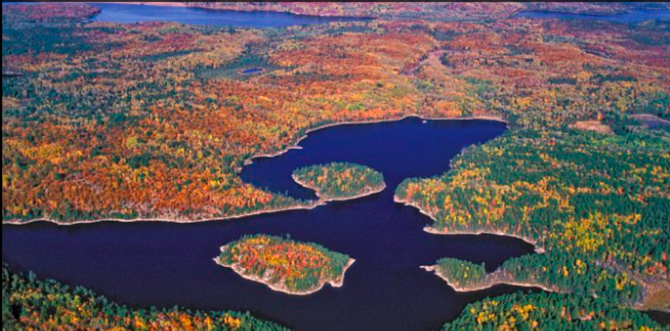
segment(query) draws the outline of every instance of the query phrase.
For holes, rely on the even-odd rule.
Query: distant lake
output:
[[[93,21],[121,23],[131,23],[161,21],[169,21],[188,24],[245,27],[260,28],[292,26],[297,25],[320,24],[335,22],[366,21],[370,19],[349,17],[327,17],[298,15],[287,13],[260,11],[253,11],[249,12],[224,10],[214,10],[198,8],[140,5],[113,4],[101,3],[88,3],[92,5],[101,8],[102,12],[94,17]]]
[[[649,20],[670,20],[670,11],[666,10],[635,10],[628,13],[608,15],[581,14],[541,11],[530,11],[520,12],[516,17],[537,18],[549,18],[572,19],[595,20],[600,20],[624,23],[634,23]]]
[[[252,68],[243,70],[242,71],[241,73],[246,75],[251,74],[259,73],[265,71],[261,68]]]
[[[102,9],[101,13],[91,20],[95,21],[121,23],[132,23],[162,21],[170,21],[185,24],[249,27],[258,28],[281,27],[298,25],[321,24],[335,22],[368,21],[372,18],[346,17],[325,17],[266,11],[249,11],[213,10],[200,8],[118,4],[93,2],[88,4]],[[648,20],[670,20],[670,10],[634,10],[628,13],[607,15],[569,13],[545,11],[521,11],[515,17],[536,18],[548,18],[600,20],[624,23],[633,23]],[[4,4],[40,4],[37,2],[1,2]]]

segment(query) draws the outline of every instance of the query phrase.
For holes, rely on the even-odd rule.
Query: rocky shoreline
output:
[[[308,189],[313,190],[319,199],[319,202],[325,203],[329,202],[354,200],[360,198],[376,194],[382,192],[386,187],[385,183],[377,187],[368,187],[363,191],[353,196],[341,197],[335,197],[326,195],[322,193],[319,189],[308,184],[300,180],[297,176],[293,175],[292,177],[295,182],[304,187]]]
[[[490,274],[487,274],[485,280],[473,285],[463,286],[456,284],[443,273],[441,271],[438,265],[431,266],[422,266],[421,268],[429,272],[433,272],[447,283],[453,289],[458,292],[471,292],[485,290],[498,285],[507,285],[520,287],[539,288],[547,292],[566,293],[555,287],[551,287],[541,283],[521,282],[514,280],[511,275],[500,269]]]
[[[214,258],[214,262],[220,266],[232,269],[236,273],[245,279],[266,285],[267,286],[274,291],[280,292],[291,295],[302,296],[313,294],[323,289],[326,284],[330,284],[334,288],[341,288],[344,284],[345,275],[349,268],[355,263],[355,259],[350,258],[346,266],[344,267],[341,275],[334,279],[326,280],[328,279],[321,279],[316,287],[308,290],[299,291],[291,290],[283,283],[278,283],[274,284],[269,282],[269,277],[263,277],[248,274],[244,268],[237,264],[229,264],[223,263],[219,257]],[[222,252],[226,249],[228,245],[220,247]]]

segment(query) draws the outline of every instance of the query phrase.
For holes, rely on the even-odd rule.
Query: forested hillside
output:
[[[628,330],[653,331],[660,331],[669,329],[660,326],[652,321],[645,314],[632,310],[623,309],[599,299],[553,294],[515,294],[492,298],[488,298],[466,307],[463,314],[454,321],[445,325],[440,331],[459,331],[463,330],[482,331],[505,330],[541,330],[564,331],[603,330],[620,331]]]
[[[152,218],[190,220],[227,217],[258,211],[300,206],[304,203],[242,183],[237,172],[252,155],[273,153],[293,145],[306,130],[334,122],[394,119],[410,114],[439,118],[495,115],[509,120],[513,128],[554,129],[588,120],[598,121],[618,132],[627,129],[627,114],[645,113],[667,118],[668,98],[667,22],[647,22],[629,26],[606,22],[511,19],[484,23],[445,23],[406,21],[376,21],[261,30],[180,25],[172,23],[145,23],[129,25],[80,22],[93,11],[85,6],[36,5],[59,8],[31,12],[50,13],[55,17],[28,19],[18,5],[3,5],[3,73],[13,73],[3,78],[3,221],[21,222],[41,217],[66,222],[106,218]],[[240,75],[240,69],[265,69],[257,74]]]
[[[54,281],[40,281],[33,274],[26,276],[13,273],[3,264],[2,282],[3,286],[2,321],[3,331],[53,330],[131,330],[140,331],[153,330],[158,331],[179,330],[210,331],[214,330],[223,331],[291,331],[287,328],[254,318],[249,313],[227,312],[207,312],[193,311],[175,307],[169,310],[149,309],[151,310],[134,309],[114,303],[86,289],[80,287],[72,288]]]
[[[500,268],[518,282],[533,284],[582,295],[593,295],[630,306],[653,299],[656,291],[668,294],[670,238],[668,229],[670,210],[670,153],[670,138],[663,132],[622,133],[616,136],[574,131],[556,132],[542,132],[517,130],[484,145],[470,148],[454,160],[452,170],[441,177],[429,179],[408,179],[396,191],[397,199],[418,207],[435,219],[429,230],[438,234],[487,232],[513,235],[534,243],[542,253],[507,260]],[[460,274],[451,271],[453,281],[468,282]],[[669,301],[656,303],[667,309]],[[651,284],[662,284],[660,289]]]
[[[508,18],[522,11],[529,10],[535,10],[566,13],[611,14],[624,13],[637,9],[655,9],[668,7],[667,3],[624,3],[610,2],[606,3],[592,2],[579,2],[501,3],[483,2],[479,3],[469,2],[184,2],[186,6],[214,9],[249,11],[270,11],[287,12],[296,14],[326,16],[350,16],[359,17],[446,20],[457,20],[470,21],[479,19]]]
[[[39,218],[70,224],[88,220],[145,218],[186,221],[227,218],[256,212],[305,207],[311,204],[242,182],[238,172],[252,156],[274,154],[294,145],[308,130],[335,123],[398,119],[410,114],[430,118],[495,118],[507,121],[510,129],[500,138],[465,150],[453,161],[450,170],[435,178],[407,179],[396,191],[396,200],[417,207],[433,219],[427,230],[437,235],[488,232],[519,237],[536,245],[537,253],[508,260],[498,269],[515,281],[559,292],[489,298],[473,304],[443,330],[667,330],[633,309],[670,309],[670,56],[670,23],[666,20],[626,24],[594,20],[525,19],[511,15],[525,9],[582,12],[629,11],[631,5],[507,4],[448,4],[455,16],[443,17],[443,5],[421,17],[415,6],[337,5],[333,9],[302,5],[272,10],[321,14],[378,13],[372,21],[264,29],[195,26],[161,22],[118,24],[87,21],[99,11],[91,6],[74,4],[2,5],[2,223],[24,224]],[[240,313],[137,310],[114,304],[85,290],[19,276],[3,269],[3,330],[87,329],[156,330],[285,330]],[[438,263],[452,283],[471,285],[488,279],[480,265],[448,259]]]

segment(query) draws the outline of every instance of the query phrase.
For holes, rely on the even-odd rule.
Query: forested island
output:
[[[228,218],[292,208],[306,203],[242,182],[238,172],[253,156],[279,153],[294,145],[308,130],[331,124],[396,119],[413,114],[428,118],[501,117],[509,123],[509,131],[498,139],[466,149],[441,177],[407,180],[396,189],[396,200],[417,207],[433,219],[427,230],[434,234],[493,233],[518,237],[536,245],[538,253],[511,259],[499,268],[515,282],[542,285],[557,292],[487,298],[468,306],[460,317],[445,326],[444,330],[515,328],[645,330],[666,330],[634,309],[670,310],[670,229],[670,136],[668,127],[670,98],[669,22],[661,20],[627,24],[602,21],[518,18],[513,15],[524,9],[605,13],[627,11],[630,5],[556,4],[430,4],[425,18],[420,3],[390,8],[329,5],[333,14],[390,11],[377,20],[268,30],[186,25],[167,22],[120,24],[87,21],[99,11],[92,6],[71,4],[37,4],[30,7],[3,3],[2,83],[2,223],[25,224],[35,220],[50,220],[65,224],[110,219],[130,221],[148,219],[191,221]],[[286,330],[237,313],[192,314],[187,311],[136,310],[115,304],[82,289],[11,274],[3,268],[3,330],[115,327],[139,330],[159,320],[209,331],[211,324],[225,330]],[[339,255],[336,267],[314,268],[308,281],[280,285],[302,292],[326,277],[332,281],[345,272],[348,259]],[[486,278],[480,267],[462,262],[474,272],[467,276],[454,261],[442,263],[452,285],[471,286]],[[322,7],[294,5],[288,11],[320,14]],[[263,70],[253,75],[239,75],[243,67]],[[332,260],[315,248],[322,267]],[[156,330],[171,329],[157,322]],[[412,8],[408,15],[392,15]]]
[[[502,268],[492,273],[487,274],[484,265],[456,259],[452,258],[444,258],[437,261],[436,265],[422,267],[425,271],[433,272],[438,276],[447,282],[450,287],[459,292],[467,292],[484,290],[502,284],[525,287],[531,287],[540,288],[548,292],[560,292],[561,290],[556,287],[550,287],[534,280],[527,280],[523,282],[518,281],[514,275]]]
[[[386,186],[382,174],[368,167],[356,164],[343,162],[334,162],[329,164],[309,166],[297,169],[293,172],[293,178],[296,182],[305,187],[314,190],[321,201],[336,201],[349,200],[374,194],[383,191]]]
[[[331,251],[317,244],[309,243],[303,243],[281,237],[262,235],[255,235],[251,236],[245,236],[239,240],[228,244],[222,247],[220,256],[215,259],[218,264],[230,268],[243,277],[250,280],[262,283],[274,290],[293,295],[307,295],[320,291],[327,283],[336,288],[343,286],[346,271],[356,261],[345,254]]]

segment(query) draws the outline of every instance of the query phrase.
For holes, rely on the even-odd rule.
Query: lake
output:
[[[520,288],[505,286],[475,293],[456,293],[436,276],[418,268],[444,257],[453,257],[486,264],[488,271],[493,270],[508,258],[534,252],[532,246],[515,239],[491,235],[473,236],[441,236],[428,234],[421,229],[431,221],[415,209],[393,203],[394,188],[406,177],[439,175],[449,168],[449,161],[465,147],[495,138],[505,131],[505,124],[489,121],[423,121],[414,117],[396,122],[339,126],[313,132],[299,144],[303,147],[277,157],[257,159],[242,172],[243,180],[297,197],[312,197],[313,193],[292,182],[291,173],[297,167],[333,161],[349,161],[369,166],[383,173],[388,187],[379,194],[353,201],[328,204],[310,211],[293,211],[236,220],[189,224],[151,223],[104,223],[63,227],[42,223],[23,226],[2,226],[3,259],[18,270],[33,270],[42,278],[53,278],[67,283],[86,286],[116,301],[142,307],[171,307],[175,304],[198,309],[227,310],[246,310],[302,331],[415,331],[435,329],[459,315],[466,304],[487,296],[516,291]],[[219,247],[246,234],[255,234],[291,235],[292,239],[319,243],[330,249],[348,254],[357,260],[346,276],[343,288],[335,289],[328,286],[318,293],[302,298],[271,291],[265,285],[245,280],[231,270],[217,265],[211,260],[219,254]]]
[[[549,18],[572,19],[595,20],[601,20],[622,23],[634,23],[649,20],[670,20],[670,11],[666,10],[634,10],[628,13],[608,15],[581,14],[541,11],[528,11],[520,12],[516,17],[537,18]]]
[[[265,70],[262,68],[249,68],[251,69],[246,69],[241,71],[241,73],[245,75],[249,75],[262,72]]]
[[[297,25],[320,24],[335,22],[366,21],[370,19],[350,17],[326,17],[302,15],[298,15],[287,13],[259,11],[248,12],[224,10],[213,10],[196,8],[142,5],[113,4],[108,3],[88,3],[103,10],[91,20],[95,21],[121,23],[131,23],[161,21],[169,21],[188,24],[245,27],[258,28],[281,27]]]
[[[448,170],[450,161],[467,146],[483,143],[505,132],[505,124],[489,121],[423,121],[411,118],[399,122],[340,126],[314,132],[299,144],[303,149],[290,151],[278,157],[257,159],[240,174],[245,181],[299,198],[314,198],[314,194],[293,182],[291,172],[298,167],[334,161],[356,162],[382,171],[388,188],[379,194],[353,201],[334,203],[309,211],[292,211],[233,220],[191,224],[149,223],[104,223],[66,227],[43,223],[2,227],[3,260],[19,271],[35,271],[40,278],[53,278],[69,284],[86,286],[116,301],[139,307],[171,307],[178,305],[196,309],[250,311],[258,317],[269,319],[301,331],[419,331],[435,329],[459,315],[467,304],[488,296],[522,290],[505,285],[474,293],[457,293],[436,276],[418,268],[444,257],[451,257],[482,263],[491,271],[510,258],[534,252],[533,247],[519,240],[497,236],[438,236],[425,233],[422,228],[431,221],[416,210],[393,202],[393,191],[404,178],[439,175]],[[219,247],[246,234],[290,235],[295,240],[319,243],[329,249],[348,254],[358,260],[347,273],[343,288],[335,289],[329,287],[311,296],[295,297],[272,291],[264,285],[245,280],[229,269],[218,266],[212,260],[219,252]],[[355,18],[329,18],[265,12],[214,11],[201,9],[113,4],[94,4],[104,10],[93,20],[123,23],[156,21],[249,27],[271,27],[359,20]],[[519,14],[523,17],[550,17],[600,19],[628,22],[655,17],[652,13],[601,16],[535,12]],[[667,324],[668,314],[653,313],[652,317]],[[667,11],[659,14],[667,19]]]

